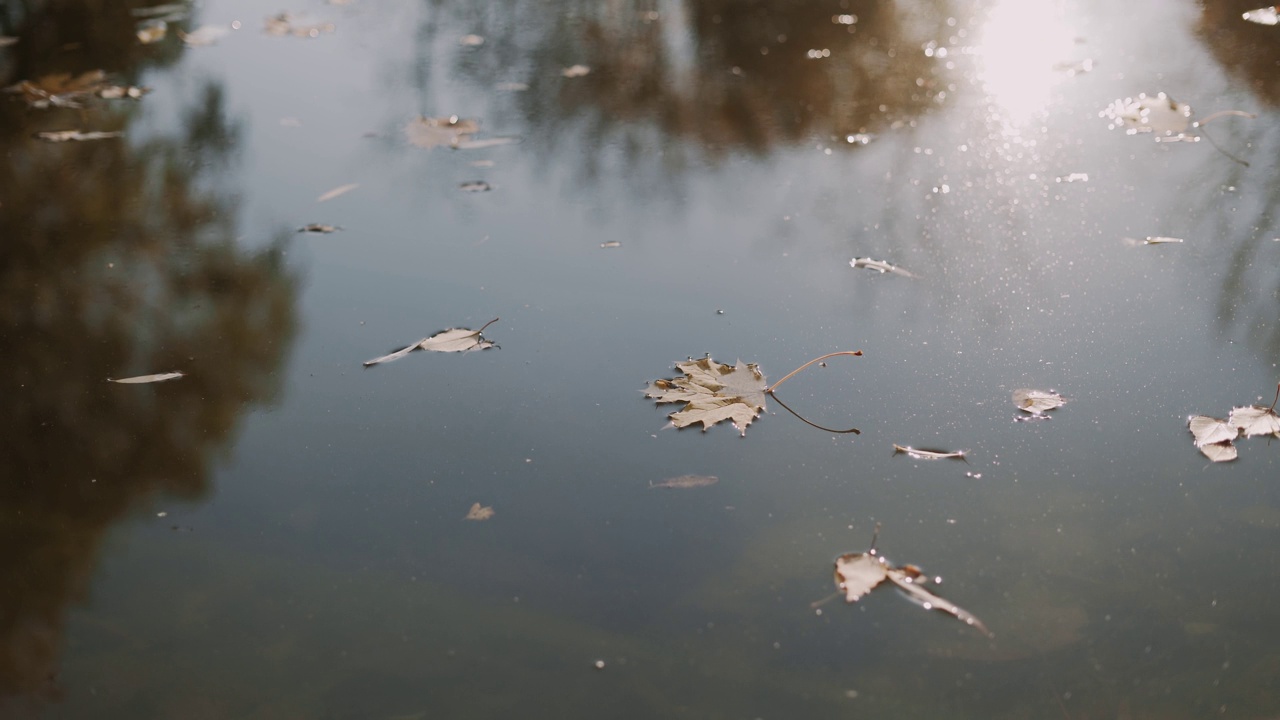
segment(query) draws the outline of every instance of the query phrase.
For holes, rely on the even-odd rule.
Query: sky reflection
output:
[[[980,59],[978,75],[980,82],[1003,121],[1017,129],[1047,111],[1054,85],[1067,75],[1060,65],[1072,57],[1074,29],[1059,0],[1001,0],[988,12],[979,32],[975,51]]]

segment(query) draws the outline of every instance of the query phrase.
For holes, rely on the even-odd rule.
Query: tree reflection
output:
[[[1275,322],[1280,301],[1280,270],[1259,256],[1276,244],[1273,240],[1280,232],[1272,209],[1280,205],[1280,186],[1273,182],[1258,187],[1259,202],[1248,203],[1245,209],[1254,210],[1244,219],[1206,210],[1206,216],[1214,218],[1213,232],[1220,237],[1229,238],[1233,247],[1218,300],[1218,311],[1223,321],[1222,330],[1243,337],[1264,362],[1271,363],[1280,353],[1280,326]],[[1206,2],[1202,0],[1197,34],[1227,72],[1240,78],[1250,89],[1258,102],[1280,106],[1280,43],[1276,42],[1276,28],[1243,21],[1242,14],[1259,6],[1254,0],[1228,0],[1224,2]],[[1238,166],[1229,168],[1224,184],[1233,187],[1247,187],[1255,184],[1249,176],[1275,177],[1276,163],[1274,132],[1262,120],[1237,124],[1242,139],[1233,141],[1233,146],[1250,147],[1249,158],[1254,166],[1251,173]]]
[[[33,709],[52,691],[67,609],[86,597],[100,545],[110,526],[160,497],[198,498],[208,491],[209,465],[231,438],[248,405],[269,401],[277,389],[276,372],[294,336],[294,277],[284,268],[278,246],[250,253],[235,243],[236,204],[217,188],[213,171],[235,153],[238,128],[227,119],[220,87],[210,84],[188,109],[183,136],[50,145],[30,139],[37,130],[74,127],[127,131],[138,108],[130,104],[97,106],[81,111],[34,111],[9,98],[0,98],[0,239],[0,389],[6,401],[0,417],[0,663],[0,715]],[[128,78],[149,64],[167,62],[180,47],[143,52],[132,41],[131,5],[104,1],[30,3],[6,8],[6,31],[19,35],[3,84],[56,71],[82,71],[99,66]],[[107,383],[105,378],[179,368],[189,376],[163,386],[124,386]]]
[[[948,0],[927,0],[912,4],[852,0],[836,3],[813,0],[697,0],[659,5],[644,1],[608,3],[525,0],[494,9],[471,3],[444,7],[491,40],[485,46],[504,48],[464,58],[462,70],[488,85],[515,80],[526,82],[529,90],[518,95],[519,112],[543,151],[553,153],[569,141],[589,154],[604,148],[619,147],[629,166],[660,155],[668,168],[682,162],[680,141],[691,143],[713,158],[745,150],[757,154],[812,138],[827,141],[879,130],[920,116],[946,98],[946,66],[924,52],[928,44],[948,42]],[[592,72],[581,79],[562,78],[560,68],[584,63]],[[526,77],[511,77],[511,67],[527,67]]]

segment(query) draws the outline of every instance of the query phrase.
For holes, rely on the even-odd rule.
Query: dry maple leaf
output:
[[[978,618],[962,608],[924,588],[931,580],[915,565],[895,566],[879,554],[875,547],[879,526],[877,525],[870,550],[842,555],[835,560],[834,578],[838,591],[844,593],[847,604],[856,602],[887,580],[893,584],[905,598],[925,609],[945,613],[991,637],[992,633]]]
[[[683,377],[654,380],[645,391],[645,397],[655,399],[659,404],[685,402],[685,408],[669,415],[670,425],[681,428],[701,422],[704,430],[724,420],[730,420],[743,437],[746,429],[765,409],[765,397],[768,387],[758,365],[740,362],[733,366],[718,363],[709,357],[677,363],[676,368],[684,373]]]

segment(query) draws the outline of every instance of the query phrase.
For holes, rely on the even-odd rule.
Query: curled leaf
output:
[[[1248,438],[1259,435],[1273,435],[1280,436],[1280,417],[1275,412],[1273,408],[1266,408],[1258,406],[1235,407],[1228,416],[1227,424],[1231,427],[1237,429]]]
[[[905,454],[914,459],[923,460],[957,459],[964,460],[968,451],[950,451],[923,449],[916,448],[909,446],[903,446],[895,443],[893,445],[895,454]]]
[[[48,131],[36,133],[36,137],[47,142],[56,143],[72,141],[88,141],[123,137],[124,133],[119,131],[106,132],[102,131],[94,131],[86,132],[78,130],[66,130],[62,131]]]
[[[868,257],[866,258],[855,258],[850,261],[850,266],[856,268],[864,268],[876,271],[882,274],[887,273],[895,274],[903,277],[914,278],[918,276],[904,269],[884,261],[876,260]]]

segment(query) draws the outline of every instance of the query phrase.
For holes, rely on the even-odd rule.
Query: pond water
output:
[[[139,43],[137,0],[0,3],[0,83],[104,69],[110,82],[151,88],[144,97],[29,108],[21,92],[0,96],[0,353],[5,404],[0,476],[0,716],[44,718],[1042,718],[1268,718],[1280,715],[1280,441],[1241,437],[1235,462],[1211,463],[1195,446],[1186,419],[1271,402],[1280,373],[1280,30],[1241,19],[1259,0],[913,0],[709,0],[309,1],[278,8],[240,0],[177,6],[162,41]],[[640,392],[689,356],[758,363],[770,382],[823,353],[859,349],[792,377],[777,396],[825,432],[795,419],[774,400],[748,429],[662,429],[670,412]],[[854,604],[829,601],[835,557],[868,549],[878,523],[880,553],[946,579],[937,592],[982,619],[995,637],[880,590]],[[1127,132],[1103,112],[1118,100],[1163,92],[1207,120],[1179,143]],[[459,354],[421,352],[366,370],[364,362],[445,328],[481,328],[500,348]],[[1038,422],[1012,405],[1015,388],[1057,390],[1070,401]],[[478,121],[469,136],[438,129],[408,140],[417,117]],[[920,461],[893,451],[894,444],[967,451],[965,461]],[[35,133],[73,129],[124,134],[85,142],[40,142]],[[288,9],[306,36],[266,33],[263,14]],[[654,490],[649,485],[682,474],[716,475],[716,485]],[[106,380],[174,370],[184,378],[137,386]],[[202,25],[228,30],[207,47],[179,39]],[[915,277],[849,266],[864,257],[890,262]],[[463,520],[474,502],[494,510],[486,521]],[[329,235],[295,232],[311,222],[339,227]]]

